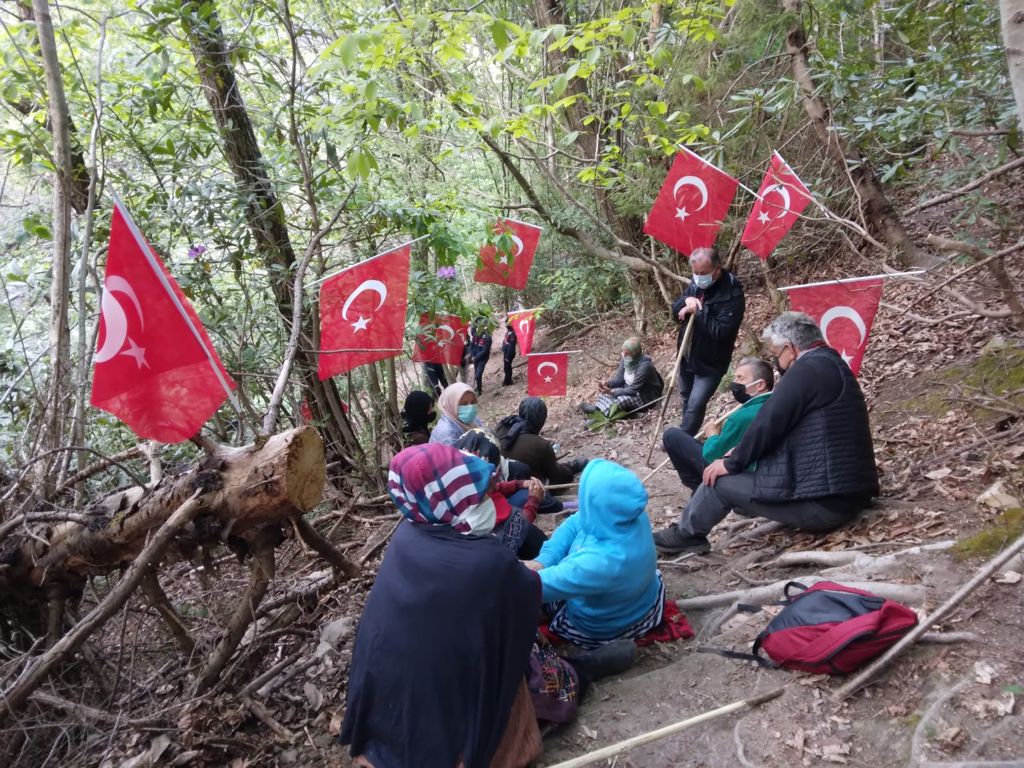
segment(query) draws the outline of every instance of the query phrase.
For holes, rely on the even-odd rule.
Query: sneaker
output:
[[[598,408],[594,405],[590,403],[585,402],[580,404],[580,410],[585,414],[589,415],[594,413],[598,411]]]
[[[606,644],[592,650],[579,653],[567,659],[582,677],[589,681],[620,674],[630,668],[635,662],[637,655],[637,648],[635,642],[630,639],[620,639]]]
[[[682,554],[687,553],[704,554],[710,551],[711,547],[706,537],[702,536],[686,536],[679,529],[677,525],[673,524],[653,534],[654,542],[658,551],[663,554]]]

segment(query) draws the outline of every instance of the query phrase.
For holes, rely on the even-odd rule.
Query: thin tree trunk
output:
[[[69,117],[48,3],[44,0],[32,0],[43,68],[46,78],[54,143],[53,156],[55,171],[53,181],[53,257],[50,302],[49,337],[51,366],[41,444],[41,451],[53,450],[61,446],[65,417],[66,395],[70,365],[69,292],[71,237],[71,163]],[[53,461],[39,462],[40,487],[45,498],[51,493],[54,486]]]
[[[783,0],[783,9],[793,16],[787,39],[787,49],[790,57],[795,80],[803,93],[804,106],[819,139],[833,159],[849,178],[867,229],[892,248],[899,263],[904,266],[923,262],[926,256],[910,238],[893,207],[887,198],[868,161],[854,145],[843,140],[833,124],[831,109],[819,96],[808,58],[808,44],[801,16],[803,0]]]
[[[182,2],[182,22],[196,65],[202,87],[220,131],[224,155],[236,179],[240,198],[246,202],[248,225],[267,269],[272,291],[287,333],[292,328],[294,269],[297,261],[286,224],[284,207],[276,195],[229,57],[229,48],[215,10],[201,10],[204,4],[191,0]],[[330,448],[344,456],[362,456],[362,451],[347,419],[338,406],[338,394],[331,382],[318,381],[316,360],[312,352],[299,346],[295,361],[297,370],[313,396],[309,402],[327,435]],[[307,339],[316,336],[309,327],[303,334]]]
[[[1024,0],[1000,0],[1001,26],[1010,80],[1016,103],[1021,132],[1024,133]]]

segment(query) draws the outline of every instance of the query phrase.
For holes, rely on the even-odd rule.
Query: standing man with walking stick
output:
[[[692,341],[689,351],[682,356],[678,376],[683,413],[681,429],[689,435],[695,435],[702,425],[707,405],[729,367],[735,343],[745,311],[745,297],[739,280],[730,272],[722,267],[720,255],[716,247],[696,249],[690,257],[689,262],[693,273],[691,283],[671,308],[673,315],[680,323],[677,344],[682,344],[684,331],[689,320],[693,319]]]

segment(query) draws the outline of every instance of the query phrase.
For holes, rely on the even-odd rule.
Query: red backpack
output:
[[[917,615],[906,606],[865,591],[826,581],[807,587],[797,582],[789,582],[784,589],[783,609],[755,639],[751,654],[711,649],[700,649],[731,657],[754,660],[763,666],[796,669],[818,674],[846,674],[858,669],[893,645],[918,623]],[[794,586],[802,591],[792,596],[790,591]],[[762,649],[771,661],[759,655]]]

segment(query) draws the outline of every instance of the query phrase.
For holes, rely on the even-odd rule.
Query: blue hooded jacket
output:
[[[598,640],[613,640],[649,612],[659,597],[661,585],[650,523],[645,511],[648,495],[638,477],[626,468],[608,460],[591,460],[581,476],[578,511],[559,526],[536,558],[544,567],[540,572],[544,602],[567,601],[567,617],[574,627]]]

